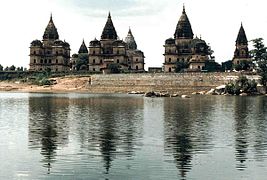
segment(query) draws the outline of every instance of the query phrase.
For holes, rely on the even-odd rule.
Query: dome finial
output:
[[[109,18],[111,18],[111,14],[109,10],[108,17]]]
[[[185,4],[183,2],[183,14],[185,14]]]

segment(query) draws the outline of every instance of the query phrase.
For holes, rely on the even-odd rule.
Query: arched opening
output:
[[[136,69],[137,71],[139,68],[137,64]]]
[[[170,67],[168,71],[171,72],[172,72],[172,69]]]

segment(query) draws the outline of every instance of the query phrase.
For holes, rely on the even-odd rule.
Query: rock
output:
[[[182,95],[181,98],[190,98],[190,96],[186,95]]]
[[[219,95],[222,95],[225,91],[226,85],[222,85],[215,88],[215,93]]]
[[[246,93],[242,93],[238,96],[248,96],[248,94]]]
[[[169,96],[171,97],[178,97],[180,95],[176,94],[172,94],[172,95]]]
[[[145,97],[155,97],[155,93],[156,92],[153,91],[145,93]]]
[[[259,92],[261,94],[266,94],[267,92],[266,91],[266,87],[261,85],[257,85],[257,92]]]
[[[217,90],[225,89],[226,87],[226,85],[221,85],[215,88]]]
[[[212,89],[205,94],[210,95],[215,95],[216,93],[215,94],[215,89]]]
[[[130,91],[132,92],[128,92],[128,94],[146,94],[144,92],[140,91]]]
[[[201,95],[203,95],[207,92],[203,91],[197,92]]]
[[[170,97],[170,94],[167,92],[161,92],[160,95],[160,97]]]

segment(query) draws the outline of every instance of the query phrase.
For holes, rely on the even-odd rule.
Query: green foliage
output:
[[[227,70],[232,70],[233,66],[233,64],[232,60],[229,60],[222,63],[222,70],[226,71]]]
[[[233,95],[239,95],[240,93],[240,88],[238,85],[237,87],[235,83],[229,83],[227,84],[225,89],[226,93]]]
[[[188,68],[189,66],[190,65],[186,62],[178,62],[176,63],[175,72],[177,72],[177,73],[182,71],[183,70]]]
[[[51,81],[49,79],[51,75],[51,71],[47,70],[48,71],[45,71],[41,73],[33,74],[32,81],[31,83],[41,86],[48,85],[52,85]]]
[[[205,65],[204,70],[207,70],[209,72],[217,72],[222,70],[221,65],[214,61],[209,61],[205,62]]]
[[[255,60],[258,66],[258,70],[259,74],[261,77],[261,84],[265,86],[266,86],[267,82],[267,46],[266,48],[263,42],[263,38],[258,38],[253,40],[252,39],[254,49],[251,50],[250,53],[253,58],[253,60]]]
[[[0,63],[0,71],[3,71],[3,67]]]
[[[259,67],[259,74],[261,77],[261,84],[265,86],[267,85],[267,61],[262,61],[258,63]]]
[[[234,69],[238,71],[245,70],[245,71],[250,69],[252,66],[252,62],[244,61],[242,61],[238,64],[234,65]]]
[[[75,65],[77,71],[84,70],[87,70],[88,60],[88,54],[79,54]],[[84,69],[83,68],[83,67],[87,67]]]
[[[267,58],[267,53],[266,55],[267,50],[266,52],[267,49],[264,44],[263,42],[263,38],[259,38],[251,40],[253,44],[254,50],[253,48],[250,52],[250,54],[254,61],[259,61],[266,60]]]
[[[108,68],[110,71],[110,73],[120,73],[120,65],[119,64],[111,63],[113,64],[108,64]]]
[[[249,94],[257,92],[257,84],[253,79],[252,81],[247,79],[245,76],[241,76],[235,83],[231,82],[226,85],[226,90],[225,88],[226,93],[233,95],[239,95],[239,94],[244,92],[245,93],[249,93]]]

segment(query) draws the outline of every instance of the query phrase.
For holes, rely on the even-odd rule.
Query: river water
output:
[[[58,94],[12,93],[0,93],[0,179],[65,179],[120,180],[130,179],[137,180],[194,179],[213,180],[220,179],[235,180],[239,179],[258,180],[264,180],[267,176],[267,97],[239,97],[217,96],[196,96],[189,99],[173,98],[145,98],[141,96],[122,95]]]

